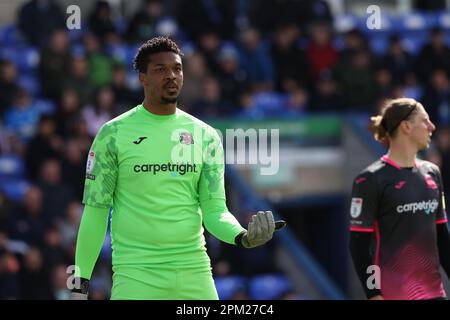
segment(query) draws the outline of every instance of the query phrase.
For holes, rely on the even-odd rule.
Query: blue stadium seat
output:
[[[22,48],[18,48],[14,49],[13,61],[16,65],[19,71],[29,73],[35,72],[38,67],[40,59],[40,54],[38,50],[34,47],[24,47]]]
[[[335,17],[334,22],[334,27],[337,32],[346,32],[350,30],[358,27],[358,20],[356,16],[351,14],[340,14]]]
[[[436,18],[436,22],[437,26],[443,29],[450,30],[450,14],[449,12],[445,12],[443,13],[437,14]]]
[[[120,62],[125,64],[127,61],[128,53],[128,49],[126,45],[122,44],[116,44],[108,46],[106,50],[109,55]]]
[[[139,81],[139,77],[137,72],[133,70],[134,71],[131,71],[127,72],[126,79],[127,79],[126,82],[129,89],[133,90],[137,90],[141,88],[141,85]]]
[[[119,18],[114,20],[114,25],[116,29],[118,34],[120,35],[124,35],[126,33],[128,25],[128,20],[123,18]]]
[[[5,26],[0,26],[0,46],[9,47],[17,46],[25,44],[25,40],[18,29],[15,25],[7,25]]]
[[[389,41],[388,37],[384,36],[376,36],[378,37],[373,37],[369,40],[370,44],[370,46],[373,52],[379,55],[383,55],[386,54],[389,48]]]
[[[73,43],[71,47],[71,52],[74,57],[82,57],[86,55],[86,51],[84,45],[80,43]]]
[[[34,103],[39,110],[41,114],[54,114],[56,111],[56,104],[53,100],[45,99],[36,99],[34,102]]]
[[[266,274],[264,275],[256,276],[251,279],[249,283],[249,291],[251,299],[260,300],[273,300],[281,298],[283,294],[292,290],[293,290],[293,287],[289,280],[285,276],[278,274]]]
[[[233,298],[233,295],[240,291],[246,291],[246,279],[241,276],[223,276],[221,277],[215,277],[214,280],[215,284],[218,294],[220,300],[228,300]]]
[[[86,33],[87,27],[86,23],[81,23],[81,29],[76,29],[68,30],[68,35],[71,43],[77,42],[81,40],[82,38]]]
[[[396,18],[395,29],[400,32],[411,31],[427,31],[437,26],[438,21],[436,15],[429,13],[416,12],[413,12],[400,16]]]
[[[414,55],[417,55],[421,50],[423,46],[429,42],[429,38],[430,37],[421,35],[423,36],[416,34],[417,35],[410,34],[409,34],[401,36],[402,40],[401,39],[402,44],[406,50],[410,53]]]
[[[0,189],[6,196],[12,200],[17,202],[21,202],[23,199],[27,191],[30,186],[30,184],[27,180],[21,179],[0,179]]]
[[[25,177],[25,166],[24,162],[22,158],[16,155],[10,154],[0,155],[0,180],[9,179],[21,179]]]
[[[19,74],[18,80],[18,84],[23,88],[30,92],[33,97],[37,97],[40,96],[41,92],[41,86],[38,77],[34,75],[28,74]]]

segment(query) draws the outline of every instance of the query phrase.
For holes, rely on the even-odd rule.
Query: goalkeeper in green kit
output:
[[[202,224],[214,236],[227,243],[249,248],[262,245],[271,239],[274,231],[286,225],[283,221],[275,222],[271,211],[261,211],[254,215],[246,231],[227,209],[225,197],[223,147],[219,136],[213,128],[177,108],[177,99],[183,84],[182,53],[173,41],[165,37],[157,37],[146,42],[140,47],[134,60],[134,67],[139,73],[139,79],[144,88],[145,98],[142,104],[104,124],[95,138],[87,159],[85,186],[83,201],[85,206],[77,240],[75,260],[77,281],[80,285],[72,290],[71,300],[87,300],[90,278],[106,234],[109,212],[112,207],[111,224],[111,233],[113,276],[111,299],[218,299],[212,275],[210,260],[206,251]]]

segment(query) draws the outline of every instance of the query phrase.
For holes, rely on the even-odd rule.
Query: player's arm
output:
[[[97,135],[89,152],[86,169],[85,185],[83,197],[83,202],[85,206],[77,238],[75,261],[77,267],[75,276],[80,278],[81,284],[81,288],[75,288],[72,292],[71,299],[87,299],[88,284],[102,245],[105,237],[108,221],[109,210],[113,205],[113,197],[115,190],[118,171],[117,158],[117,148],[116,139],[117,127],[113,124],[107,123],[100,130]]]
[[[236,219],[234,215],[230,213],[226,205],[226,200],[224,182],[224,167],[223,146],[217,133],[211,128],[206,129],[203,152],[203,165],[198,187],[200,207],[203,215],[203,223],[206,229],[214,236],[222,241],[234,245],[236,236],[245,230]]]
[[[252,221],[249,224],[248,230],[242,227],[233,214],[230,213],[226,205],[226,200],[224,184],[224,166],[223,147],[217,133],[212,128],[208,133],[205,143],[206,151],[201,175],[199,183],[199,199],[200,205],[203,215],[203,223],[205,227],[212,235],[225,242],[248,248],[259,246],[270,240],[275,230],[275,222],[271,212],[260,212],[252,217]]]
[[[77,266],[75,276],[79,278],[80,287],[72,289],[72,299],[87,299],[90,278],[104,241],[108,224],[109,208],[99,208],[86,205],[84,209],[78,233],[77,240],[75,258],[75,265]]]
[[[442,179],[438,166],[435,169],[439,184],[440,198],[436,220],[437,241],[440,263],[449,278],[450,278],[450,233],[448,227],[448,222],[446,212],[446,208],[445,195],[443,191],[444,188]]]
[[[368,278],[371,274],[367,273],[369,266],[375,265],[376,261],[370,251],[371,242],[373,238],[375,215],[377,211],[377,193],[376,182],[372,174],[368,173],[364,173],[355,178],[353,183],[351,207],[350,210],[350,238],[349,247],[355,270],[367,297],[370,299],[375,299],[382,298],[380,290],[376,288],[369,287],[367,282]]]

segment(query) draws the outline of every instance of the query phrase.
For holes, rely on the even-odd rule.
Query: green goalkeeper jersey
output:
[[[155,115],[146,110],[142,104],[138,106],[103,125],[95,139],[88,156],[83,203],[90,206],[112,208],[111,225],[111,240],[113,251],[113,267],[128,266],[149,266],[200,267],[210,268],[210,261],[206,252],[202,221],[209,230],[208,223],[220,239],[233,244],[235,236],[244,230],[228,211],[225,202],[223,148],[218,134],[212,127],[179,109],[172,115]]]

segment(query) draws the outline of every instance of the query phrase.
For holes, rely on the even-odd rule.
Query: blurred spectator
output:
[[[42,235],[45,227],[48,222],[44,212],[43,199],[43,192],[38,186],[31,186],[26,192],[24,199],[19,209],[11,218],[9,225],[9,234],[12,239],[19,239],[24,241],[30,245],[40,245],[42,242]]]
[[[367,111],[372,109],[376,99],[376,85],[371,68],[370,54],[366,51],[360,51],[355,53],[349,66],[342,64],[336,69],[336,74],[337,80],[341,86],[347,108],[352,110]]]
[[[221,98],[221,88],[219,82],[214,78],[209,78],[204,81],[203,93],[202,97],[198,101],[194,101],[192,107],[190,111],[193,115],[201,118],[208,117],[214,117],[230,115],[232,111],[231,110],[231,106],[225,104]]]
[[[432,72],[429,86],[426,87],[423,99],[423,103],[426,107],[429,114],[430,118],[435,124],[440,125],[440,124],[449,125],[450,123],[450,83],[449,78],[447,73],[443,70],[438,69]]]
[[[206,30],[214,30],[220,34],[225,39],[229,39],[233,37],[236,29],[235,23],[236,7],[237,0],[191,0],[189,1],[180,1],[177,20],[179,21],[181,27],[191,38],[195,39]]]
[[[445,43],[444,38],[444,34],[443,30],[439,29],[433,29],[431,32],[431,41],[423,47],[417,59],[416,65],[417,69],[417,73],[421,81],[425,83],[429,80],[432,73],[437,69],[441,69],[450,74],[450,49]]]
[[[90,149],[93,139],[94,138],[89,135],[88,125],[87,121],[83,118],[79,118],[75,125],[73,129],[72,135],[73,137],[77,142],[77,143],[82,151],[83,154],[87,155],[87,154]]]
[[[298,84],[304,86],[309,86],[311,81],[310,80],[311,75],[307,57],[305,51],[299,47],[298,40],[300,33],[298,28],[294,23],[289,25],[283,25],[278,28],[272,40],[271,53],[274,65],[275,75],[275,86],[278,91],[288,91],[287,85],[288,80],[293,80]]]
[[[409,53],[403,48],[400,37],[396,36],[392,36],[390,40],[390,44],[388,53],[383,57],[382,61],[382,65],[387,68],[388,68],[392,76],[392,79],[395,84],[398,84],[404,82],[407,75],[411,70],[413,66],[413,59]]]
[[[338,63],[339,57],[337,50],[333,46],[331,42],[331,32],[329,27],[323,24],[317,24],[312,27],[311,36],[311,42],[307,50],[307,55],[311,70],[315,82],[318,78],[321,72],[325,70],[332,70],[336,65]]]
[[[438,129],[436,133],[436,146],[437,150],[440,154],[442,161],[441,170],[442,178],[444,183],[445,193],[446,195],[450,194],[450,126],[443,126]]]
[[[331,71],[324,71],[320,75],[313,93],[311,104],[311,111],[338,111],[344,109],[343,98],[337,88],[337,84],[332,75]]]
[[[216,31],[212,30],[205,29],[198,35],[197,41],[198,49],[203,56],[206,62],[208,69],[213,75],[217,75],[219,73],[219,69],[217,59],[219,52],[221,46],[222,40]]]
[[[11,61],[7,60],[0,60],[0,119],[2,119],[6,108],[10,107],[13,103],[14,96],[18,93],[19,89],[20,89],[17,83],[17,71],[15,65]]]
[[[13,101],[14,104],[8,109],[5,115],[4,125],[7,130],[18,138],[22,142],[26,143],[33,137],[36,132],[41,114],[39,108],[33,103],[29,93],[21,88],[17,93]]]
[[[80,116],[81,112],[81,107],[80,101],[79,94],[73,89],[68,88],[63,91],[60,100],[55,116],[57,129],[58,134],[66,138],[73,134],[73,131],[76,126]]]
[[[70,186],[74,193],[74,197],[81,202],[83,194],[84,187],[85,165],[85,160],[87,156],[80,147],[76,140],[70,139],[65,143],[65,148],[63,161],[62,168],[63,176],[63,180]]]
[[[47,45],[48,38],[55,30],[65,27],[65,19],[62,11],[58,5],[54,0],[30,0],[20,8],[18,16],[18,26],[27,39],[32,45],[43,48]]]
[[[80,201],[72,201],[68,204],[66,212],[65,219],[61,221],[59,226],[61,231],[62,240],[61,238],[61,244],[66,250],[68,253],[76,240],[79,226],[81,219],[83,208]]]
[[[89,78],[89,64],[87,59],[83,56],[75,56],[71,61],[70,71],[69,75],[65,78],[63,86],[64,90],[67,89],[72,89],[76,91],[79,100],[79,104],[82,106],[93,102],[94,94],[94,87]]]
[[[243,105],[243,109],[237,114],[241,117],[253,119],[262,119],[266,117],[278,117],[283,116],[283,111],[286,111],[286,96],[275,92],[259,92],[251,94],[250,92],[245,92],[241,97]],[[250,96],[246,95],[250,94]]]
[[[7,237],[5,233],[0,232],[0,300],[15,300],[20,298],[20,281],[18,275],[20,269],[20,265],[18,259],[11,253],[5,250],[5,242],[7,241]]]
[[[34,181],[38,178],[38,173],[41,166],[46,159],[51,158],[58,157],[62,150],[64,142],[56,133],[56,124],[53,117],[45,115],[41,117],[37,133],[31,140],[27,146],[25,157],[28,178]]]
[[[184,77],[183,89],[180,95],[180,100],[182,108],[188,112],[192,107],[193,102],[201,99],[203,95],[204,82],[210,77],[210,73],[207,66],[203,55],[199,51],[195,51],[187,57],[186,57],[183,71]]]
[[[21,286],[22,292],[21,297],[22,299],[31,300],[41,299],[48,300],[53,299],[50,280],[50,270],[45,269],[44,263],[41,251],[37,247],[33,247],[25,254],[23,267],[20,272]]]
[[[66,31],[62,29],[58,29],[51,34],[49,45],[42,50],[39,67],[40,83],[41,81],[44,96],[49,98],[56,99],[59,95],[63,81],[65,80],[70,69],[71,58],[71,54],[69,46],[69,39]]]
[[[156,34],[156,27],[158,22],[163,15],[163,5],[162,0],[141,0],[142,4],[141,7],[130,21],[126,33],[125,37],[129,42],[134,43],[142,43],[146,41]]]
[[[126,71],[125,67],[121,64],[115,64],[113,68],[112,81],[111,87],[118,107],[117,113],[122,113],[127,111],[143,101],[143,97],[141,99],[141,91],[137,92],[132,90],[127,86]]]
[[[86,49],[89,68],[89,80],[93,86],[101,86],[108,85],[111,83],[114,60],[102,52],[102,48],[99,42],[97,37],[93,34],[87,34],[84,38],[84,44]]]
[[[120,40],[113,20],[111,8],[108,2],[103,0],[98,0],[95,6],[93,11],[88,19],[88,24],[91,32],[103,43],[114,43]]]
[[[16,204],[12,201],[0,190],[0,233],[6,230],[7,228],[8,223],[10,220],[13,214],[16,210],[15,205]],[[1,245],[0,248],[1,250]]]
[[[117,108],[115,101],[114,93],[110,87],[102,87],[97,90],[95,98],[95,102],[93,106],[88,106],[83,110],[82,115],[86,122],[88,126],[88,131],[91,136],[94,137],[102,125],[113,118],[116,114]]]
[[[69,300],[70,295],[70,291],[67,286],[68,275],[67,270],[68,265],[62,264],[57,264],[52,270],[52,293],[55,300]]]
[[[285,109],[279,114],[285,117],[294,117],[304,115],[309,107],[309,96],[306,90],[302,87],[298,87],[289,92],[286,101]]]
[[[391,72],[388,68],[384,67],[379,67],[375,72],[374,76],[376,84],[377,95],[380,99],[385,98],[389,98],[392,92],[394,86],[393,81],[393,76]]]
[[[241,69],[245,71],[247,78],[252,84],[254,90],[261,91],[270,91],[273,87],[274,76],[273,63],[270,54],[269,49],[266,44],[262,41],[260,32],[256,29],[251,27],[242,32],[240,40],[241,44],[240,49],[240,59]]]
[[[43,236],[44,240],[44,244],[42,247],[42,255],[44,259],[44,265],[46,270],[53,270],[57,265],[62,264],[66,264],[69,262],[69,258],[66,252],[62,246],[62,240],[61,233],[58,227],[55,225],[50,224],[50,226],[47,226],[44,232]]]
[[[413,1],[414,9],[419,10],[437,11],[438,10],[445,10],[446,6],[446,0],[437,0],[433,1],[421,0],[415,0]]]
[[[339,53],[339,63],[345,65],[350,65],[353,58],[354,54],[363,50],[369,50],[369,48],[367,40],[359,29],[353,29],[344,34],[344,47]]]
[[[218,56],[219,70],[219,75],[218,80],[220,84],[222,92],[222,100],[233,108],[233,112],[237,111],[239,103],[239,96],[243,89],[249,85],[246,74],[239,66],[239,54],[236,48],[230,45],[231,46],[223,46],[220,51]]]
[[[302,29],[306,28],[312,23],[319,22],[331,24],[332,20],[331,12],[326,1],[322,0],[285,0],[281,1],[277,0],[253,0],[250,5],[249,12],[251,23],[252,23],[265,33],[270,33],[274,28],[286,23],[291,24],[293,23]]]
[[[55,159],[48,159],[42,164],[40,172],[39,186],[43,193],[43,206],[45,209],[47,215],[52,222],[57,222],[63,219],[68,203],[73,199],[73,192],[69,187],[62,179],[61,164],[59,160]]]

